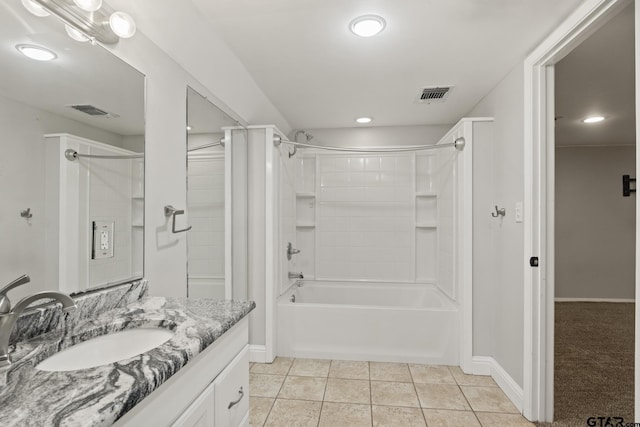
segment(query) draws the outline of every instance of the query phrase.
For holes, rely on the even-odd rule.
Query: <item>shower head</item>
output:
[[[298,130],[294,135],[294,139],[297,143],[298,135],[304,135],[306,139],[306,142],[312,141],[311,140],[315,137],[306,131],[302,130]]]

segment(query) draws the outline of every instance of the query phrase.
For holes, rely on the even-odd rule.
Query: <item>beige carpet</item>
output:
[[[634,378],[634,321],[635,303],[555,303],[555,415],[553,424],[538,424],[542,426],[585,426],[589,417],[612,417],[612,423],[617,424],[613,417],[623,417],[625,422],[633,422]]]

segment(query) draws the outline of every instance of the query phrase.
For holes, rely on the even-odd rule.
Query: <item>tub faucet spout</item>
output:
[[[304,277],[302,272],[289,272],[288,274],[288,278],[291,279],[303,279]]]
[[[9,299],[6,294],[9,290],[26,283],[30,281],[29,276],[23,275],[0,290],[0,367],[5,367],[12,363],[9,353],[9,340],[14,326],[21,313],[32,303],[41,299],[54,299],[61,303],[64,311],[69,311],[76,308],[75,302],[68,296],[62,293],[50,291],[40,292],[24,298],[17,303],[13,308]]]

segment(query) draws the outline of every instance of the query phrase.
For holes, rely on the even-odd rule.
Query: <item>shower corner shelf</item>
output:
[[[436,197],[439,195],[435,192],[416,192],[416,197]]]
[[[437,228],[438,226],[436,222],[424,222],[420,223],[416,223],[416,228],[425,228],[430,229]]]
[[[297,223],[296,226],[296,228],[315,228],[315,223]]]
[[[305,198],[314,198],[316,197],[315,193],[307,192],[297,192],[296,195],[296,197]]]

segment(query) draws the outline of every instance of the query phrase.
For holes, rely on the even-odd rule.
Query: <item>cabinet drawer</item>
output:
[[[214,426],[214,385],[210,384],[201,394],[185,411],[172,425],[172,427],[210,427]]]
[[[236,427],[240,425],[249,410],[249,357],[248,346],[246,346],[214,381],[214,402],[215,426],[221,426]]]

